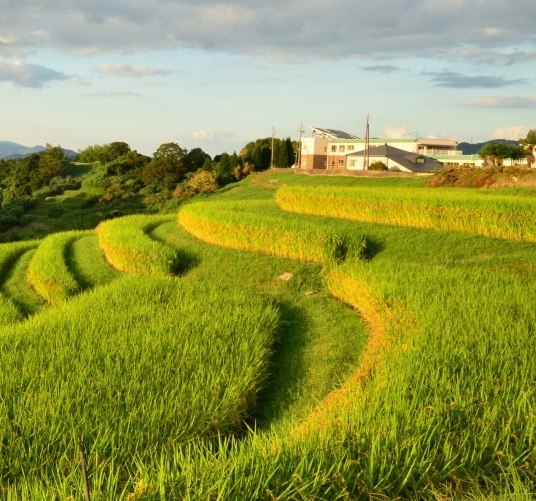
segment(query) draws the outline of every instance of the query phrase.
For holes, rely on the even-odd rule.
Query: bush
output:
[[[190,179],[187,184],[188,188],[195,194],[202,193],[213,193],[217,190],[219,186],[216,180],[216,175],[212,172],[203,171],[199,171],[194,174]]]
[[[383,162],[379,161],[374,161],[369,165],[368,170],[377,171],[387,171],[389,170],[387,166]]]

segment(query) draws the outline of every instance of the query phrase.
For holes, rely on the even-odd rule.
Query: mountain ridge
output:
[[[28,156],[32,154],[37,153],[46,149],[46,147],[41,145],[30,146],[26,146],[15,142],[9,141],[0,141],[0,159],[5,159],[5,160],[22,158]],[[78,154],[74,151],[66,148],[62,148],[66,156],[73,157]]]

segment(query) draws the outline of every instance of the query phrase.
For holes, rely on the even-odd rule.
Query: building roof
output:
[[[360,139],[356,136],[340,130],[315,127],[311,127],[313,135],[316,134],[333,139]]]
[[[444,166],[438,161],[430,157],[410,152],[385,144],[367,149],[368,155],[371,159],[376,157],[385,158],[385,157],[393,161],[412,172],[432,172]],[[365,157],[366,150],[353,153],[349,153],[347,157]]]

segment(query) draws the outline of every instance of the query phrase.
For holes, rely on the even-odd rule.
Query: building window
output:
[[[344,163],[345,163],[344,159],[339,159],[338,164],[339,168],[344,168]]]
[[[331,151],[334,152],[336,152],[336,145],[332,145],[331,147]]]
[[[347,147],[347,151],[354,151],[354,145],[348,145]]]
[[[343,152],[345,151],[345,147],[344,145],[340,145],[339,148],[339,152]]]

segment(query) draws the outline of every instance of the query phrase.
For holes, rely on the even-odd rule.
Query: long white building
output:
[[[371,161],[381,161],[392,170],[412,172],[431,172],[448,163],[471,163],[475,165],[482,165],[480,160],[468,155],[463,155],[461,151],[457,149],[457,141],[453,139],[433,139],[429,138],[409,139],[396,139],[374,138],[367,139],[360,138],[339,130],[312,127],[312,135],[301,140],[299,163],[298,168],[308,170],[343,170],[366,170]],[[367,148],[367,143],[370,155],[364,153]],[[402,153],[407,151],[408,155]]]

